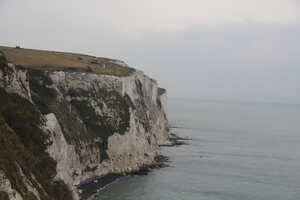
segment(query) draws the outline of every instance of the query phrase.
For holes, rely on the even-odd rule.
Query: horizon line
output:
[[[272,105],[289,106],[300,106],[300,103],[288,103],[280,102],[262,101],[241,100],[229,99],[207,99],[188,97],[169,97],[169,99],[173,100],[177,100],[194,101],[212,103],[217,103],[234,104],[251,104],[268,105]]]

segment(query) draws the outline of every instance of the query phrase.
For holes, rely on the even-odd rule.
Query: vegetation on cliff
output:
[[[53,200],[62,199],[71,200],[72,196],[70,191],[63,181],[58,180],[54,180],[56,173],[56,163],[46,151],[49,142],[47,133],[42,130],[43,121],[40,112],[32,103],[16,94],[8,94],[4,89],[0,87],[0,170],[4,172],[6,177],[10,180],[13,189],[14,189],[20,193],[24,200],[35,200],[36,198],[32,191],[28,190],[27,184],[32,184],[32,186],[38,190],[42,200]],[[4,69],[6,67],[6,63],[3,57],[0,57],[0,69]],[[8,196],[1,192],[1,195],[4,199]],[[29,182],[25,181],[26,178]]]
[[[7,193],[3,191],[0,191],[0,199],[3,200],[9,200],[9,197]]]
[[[84,123],[89,133],[96,138],[100,138],[98,146],[100,148],[101,156],[101,160],[108,158],[106,151],[108,148],[108,138],[115,133],[123,134],[127,131],[129,127],[130,115],[130,111],[129,111],[131,103],[130,99],[122,96],[118,93],[114,91],[109,91],[103,90],[98,93],[93,97],[101,100],[99,101],[105,102],[106,109],[110,111],[110,113],[105,113],[101,115],[97,114],[95,110],[88,100],[77,100],[75,99],[71,101],[71,105],[77,112],[80,117]],[[103,104],[97,105],[103,109],[104,105]]]
[[[120,61],[75,54],[32,50],[17,48],[0,47],[5,52],[0,54],[0,122],[0,172],[11,182],[11,186],[26,200],[36,200],[38,195],[43,200],[71,200],[75,188],[74,183],[80,182],[82,177],[90,176],[100,167],[107,165],[108,170],[117,171],[136,170],[141,164],[151,162],[153,154],[144,153],[154,151],[154,147],[159,147],[154,139],[157,132],[152,132],[152,124],[156,125],[156,120],[161,114],[157,107],[162,107],[159,98],[156,105],[152,98],[152,91],[156,86],[154,82],[149,79],[149,85],[143,74],[137,73],[129,78],[123,78],[104,76],[99,76],[95,74],[107,74],[117,76],[128,76],[133,70]],[[9,187],[0,193],[0,199],[6,200],[10,194]],[[100,163],[106,159],[110,161],[125,162],[116,166],[109,166],[109,162]],[[62,168],[70,169],[70,174],[62,174]],[[116,137],[112,137],[108,153],[108,140],[114,133]],[[58,180],[54,177],[64,177],[68,186],[62,180]],[[116,133],[121,135],[128,133],[125,137],[119,137]],[[13,93],[13,91],[25,97],[25,98]],[[133,87],[127,88],[129,82]],[[7,65],[8,61],[15,65]],[[158,125],[163,128],[165,124]],[[90,65],[84,65],[87,61]],[[132,85],[132,79],[136,82]],[[47,152],[51,152],[51,157]],[[114,66],[106,68],[110,65]]]
[[[60,123],[64,135],[68,143],[75,145],[76,148],[80,148],[82,142],[87,142],[100,149],[100,159],[103,160],[108,158],[106,151],[108,147],[108,137],[112,135],[116,132],[123,135],[129,127],[130,115],[129,107],[133,107],[133,104],[127,95],[123,96],[119,93],[115,91],[108,91],[102,88],[99,92],[92,91],[87,91],[79,89],[71,89],[68,91],[64,91],[63,88],[59,88],[63,94],[68,96],[73,99],[69,102],[64,98],[57,99],[58,91],[52,88],[51,89],[53,83],[46,71],[35,69],[29,69],[29,81],[33,100],[43,114],[54,113]],[[95,111],[95,106],[101,109],[104,108],[110,112],[104,112],[100,114]],[[97,105],[91,105],[90,101],[83,98],[94,99],[94,102],[98,102]],[[81,97],[78,100],[77,97]]]

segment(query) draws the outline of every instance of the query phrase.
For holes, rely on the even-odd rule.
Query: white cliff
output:
[[[142,166],[151,164],[159,153],[159,144],[164,143],[168,140],[167,121],[163,107],[158,107],[157,102],[161,101],[158,95],[158,88],[157,83],[146,76],[141,72],[137,72],[128,77],[120,77],[101,75],[86,73],[71,73],[59,71],[61,72],[51,72],[49,75],[53,82],[52,88],[55,89],[61,98],[65,98],[70,104],[74,99],[91,105],[92,110],[98,115],[105,115],[110,114],[115,122],[121,121],[111,108],[108,107],[104,104],[109,103],[102,99],[97,99],[92,96],[98,93],[101,94],[101,90],[114,91],[123,96],[127,95],[135,108],[129,108],[130,116],[128,129],[123,133],[115,132],[108,138],[107,151],[108,159],[103,160],[99,157],[100,153],[98,148],[85,148],[89,143],[83,143],[77,155],[73,145],[67,143],[64,137],[58,121],[53,113],[46,115],[47,125],[53,136],[53,145],[49,146],[49,154],[58,161],[57,170],[57,176],[69,184],[73,186],[88,178],[95,176],[114,172],[117,173],[126,173],[136,171]],[[81,162],[79,154],[89,158],[83,163]],[[81,174],[74,177],[74,173]],[[85,170],[88,167],[94,170]],[[145,119],[139,119],[142,115]]]
[[[72,192],[74,199],[80,199],[76,187],[81,182],[92,177],[111,173],[128,173],[133,172],[144,166],[152,164],[159,153],[159,145],[168,143],[168,123],[166,115],[166,92],[159,89],[156,81],[148,77],[142,72],[136,70],[127,76],[120,76],[103,75],[95,73],[52,70],[44,70],[20,69],[13,64],[9,64],[6,69],[10,71],[9,76],[4,70],[0,70],[0,85],[9,93],[16,93],[31,102],[40,110],[42,119],[44,123],[41,128],[49,137],[48,153],[57,162],[55,180],[62,180]],[[9,199],[22,200],[22,196],[11,187],[9,180],[5,177],[5,173],[0,171],[0,192],[4,191],[9,195]],[[42,199],[33,183],[29,188],[37,199]],[[121,66],[127,65],[119,61],[115,62]],[[26,184],[30,185],[29,179]]]

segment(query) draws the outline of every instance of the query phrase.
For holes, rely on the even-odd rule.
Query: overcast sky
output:
[[[177,97],[206,99],[293,103],[300,103],[300,0],[148,0],[85,0],[53,0],[49,1],[33,0],[0,0],[0,45],[14,46],[19,45],[26,48],[34,48],[84,53],[121,59],[158,80],[161,86],[167,88],[170,97]]]

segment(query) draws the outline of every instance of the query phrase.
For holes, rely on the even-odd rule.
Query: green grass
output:
[[[105,58],[97,58],[93,56],[86,55],[73,53],[61,52],[38,50],[19,48],[8,47],[0,46],[0,49],[7,58],[8,61],[17,65],[25,68],[45,70],[58,70],[76,72],[82,72],[102,74],[106,75],[121,76],[127,76],[136,70],[127,66],[116,64],[116,60]]]

